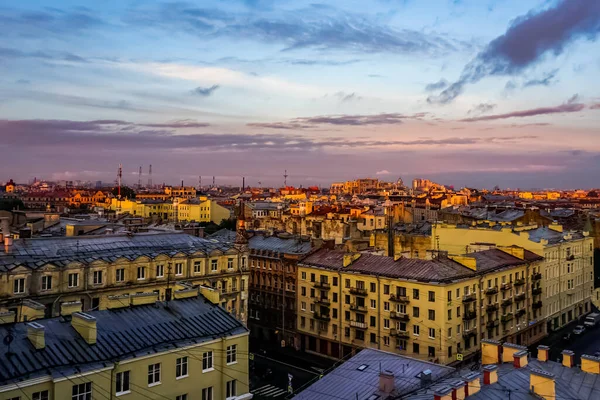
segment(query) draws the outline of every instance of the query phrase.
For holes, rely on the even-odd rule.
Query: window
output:
[[[175,266],[175,274],[176,276],[180,276],[183,275],[183,263],[176,263]]]
[[[428,357],[435,357],[435,347],[431,346],[429,346],[428,349]]]
[[[350,288],[350,279],[345,279],[345,286],[346,288]]]
[[[350,320],[350,313],[349,311],[345,311],[345,320],[348,320],[346,321]]]
[[[161,383],[161,366],[160,362],[155,364],[150,364],[148,367],[148,386],[152,386],[157,385]]]
[[[350,304],[350,297],[349,295],[345,295],[345,304]]]
[[[435,338],[435,329],[433,328],[429,328],[429,338]]]
[[[390,337],[388,336],[384,336],[384,344],[385,346],[389,346],[390,344]]]
[[[338,315],[338,310],[337,308],[333,308],[332,311],[332,318],[337,319]]]
[[[218,264],[218,260],[211,260],[211,270],[212,272],[216,272],[217,270]]]
[[[430,310],[432,309],[428,310],[428,319],[434,321],[435,319],[435,310]]]
[[[176,400],[188,400],[188,398],[187,394],[184,394],[176,396]]]
[[[333,302],[336,303],[338,302],[338,295],[337,293],[333,293]]]
[[[125,394],[130,392],[130,371],[124,371],[116,374],[116,394],[118,395]]]
[[[202,388],[202,400],[213,400],[213,387]]]
[[[302,271],[304,272],[301,272],[301,278],[302,280],[306,280],[307,275],[306,272]]]
[[[370,292],[375,293],[376,291],[376,283],[370,283]]]
[[[201,271],[201,261],[195,261],[194,264],[194,273],[200,273]]]
[[[185,357],[177,358],[176,363],[176,377],[177,379],[187,377],[188,375],[188,358],[187,356]]]
[[[115,281],[118,282],[123,282],[125,279],[125,269],[123,268],[119,268],[121,269],[116,269],[115,274]]]
[[[164,265],[157,265],[156,268],[156,277],[159,278],[164,277]]]
[[[373,343],[377,343],[377,337],[375,333],[371,333],[370,336],[370,342]]]
[[[227,264],[227,268],[229,269],[233,269],[234,267],[234,259],[232,258],[228,258]]]
[[[384,319],[384,329],[389,329],[390,327],[390,320],[388,319]]]
[[[420,329],[419,325],[413,325],[413,334],[415,335],[419,335],[420,333]]]
[[[370,326],[372,327],[376,327],[376,317],[374,316],[370,316]]]
[[[73,386],[72,389],[72,400],[92,400],[92,383],[90,382],[85,382],[87,383],[78,384]]]
[[[41,290],[43,291],[52,289],[52,276],[42,276],[42,285]]]
[[[390,291],[390,285],[386,284],[385,286],[384,284],[384,295],[389,295]]]
[[[420,311],[419,307],[413,307],[413,317],[419,317],[420,315]]]
[[[428,294],[428,298],[429,302],[435,302],[435,292],[433,291],[429,291]]]
[[[413,353],[415,354],[419,354],[420,349],[419,348],[419,344],[417,343],[413,343]]]
[[[316,304],[312,303],[310,305],[310,312],[314,313],[315,311],[315,305]]]
[[[137,280],[144,280],[146,277],[146,268],[144,267],[138,267],[137,270]]]
[[[210,351],[209,352],[205,352],[203,353],[202,362],[202,366],[203,372],[208,372],[209,370],[213,370],[213,353],[214,352]]]
[[[49,398],[49,394],[48,390],[46,390],[42,391],[33,393],[32,398],[32,400],[48,400]]]
[[[301,294],[302,296],[306,296],[306,287],[302,286],[301,289]]]
[[[226,360],[227,364],[237,363],[237,345],[232,345],[227,347]]]
[[[370,302],[370,307],[374,309],[377,307],[377,301],[373,299],[371,299]]]
[[[338,277],[333,277],[332,282],[333,280],[333,286],[336,287],[338,286]]]
[[[419,289],[413,289],[413,299],[419,299]]]
[[[306,302],[302,301],[301,304],[301,310],[304,311],[306,310]]]
[[[450,326],[448,329],[448,338],[451,338],[452,336],[452,329]]]
[[[93,284],[95,285],[99,285],[103,283],[103,276],[102,271],[98,270],[100,271],[94,271],[93,274]]]
[[[72,273],[68,275],[68,287],[71,288],[78,287],[79,285],[79,274],[77,273]]]
[[[448,291],[447,294],[447,298],[449,302],[452,301],[452,291]]]
[[[448,315],[448,320],[452,320],[452,309],[448,309],[447,311]]]
[[[386,301],[385,303],[384,301],[384,311],[389,311],[390,309],[390,303]]]
[[[312,282],[316,282],[316,275],[313,273],[311,273],[310,277],[310,281]]]
[[[226,381],[226,398],[231,398],[236,396],[236,380]]]

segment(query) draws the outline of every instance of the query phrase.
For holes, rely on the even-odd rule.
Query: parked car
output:
[[[576,335],[582,335],[585,331],[585,326],[581,325],[577,325],[573,330],[573,334]]]
[[[600,322],[600,313],[591,313],[586,317],[584,321],[584,325],[589,328],[597,327]]]

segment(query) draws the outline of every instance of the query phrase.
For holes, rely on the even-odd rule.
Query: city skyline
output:
[[[239,185],[244,175],[248,184],[281,185],[285,168],[291,174],[289,184],[310,186],[370,176],[390,181],[423,177],[458,187],[593,188],[600,170],[600,145],[597,128],[600,112],[599,53],[600,3],[582,0],[556,1],[381,0],[370,2],[368,11],[360,1],[335,1],[319,4],[297,1],[124,2],[90,5],[86,2],[37,0],[25,2],[7,1],[2,7],[4,45],[0,47],[0,127],[4,179],[26,182],[35,176],[53,180],[114,181],[118,164],[124,163],[126,182],[137,183],[138,167],[153,165],[154,183],[185,181],[196,187],[199,175],[216,178],[223,184]]]

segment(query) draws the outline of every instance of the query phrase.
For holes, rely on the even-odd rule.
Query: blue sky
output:
[[[133,184],[139,166],[152,164],[156,181],[197,183],[197,175],[217,176],[220,183],[238,184],[244,174],[248,183],[280,184],[284,168],[292,175],[288,181],[296,185],[327,184],[334,181],[370,176],[391,180],[426,176],[453,185],[520,187],[595,187],[600,169],[599,119],[600,115],[600,44],[600,1],[594,0],[393,0],[308,2],[289,0],[223,0],[180,2],[136,1],[7,1],[0,6],[0,130],[5,159],[2,177],[26,181],[34,176],[54,179],[113,180],[117,164],[123,163]]]

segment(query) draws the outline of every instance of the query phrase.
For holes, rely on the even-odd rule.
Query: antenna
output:
[[[288,178],[287,170],[285,170],[284,173],[284,187],[287,187],[287,176]]]
[[[242,193],[245,189],[245,177],[243,177],[242,188]]]
[[[138,189],[141,189],[142,185],[141,181],[142,177],[142,166],[139,167],[138,182]]]
[[[119,164],[118,171],[117,179],[118,189],[118,197],[120,200],[121,196],[121,192],[122,176],[122,164]]]
[[[202,185],[202,178],[203,177],[199,176],[198,185],[198,191],[201,191]]]
[[[212,185],[213,188],[216,187],[215,184],[215,176],[213,176]]]
[[[152,186],[152,166],[150,163],[149,168],[149,173],[148,184],[148,188],[151,188]]]

